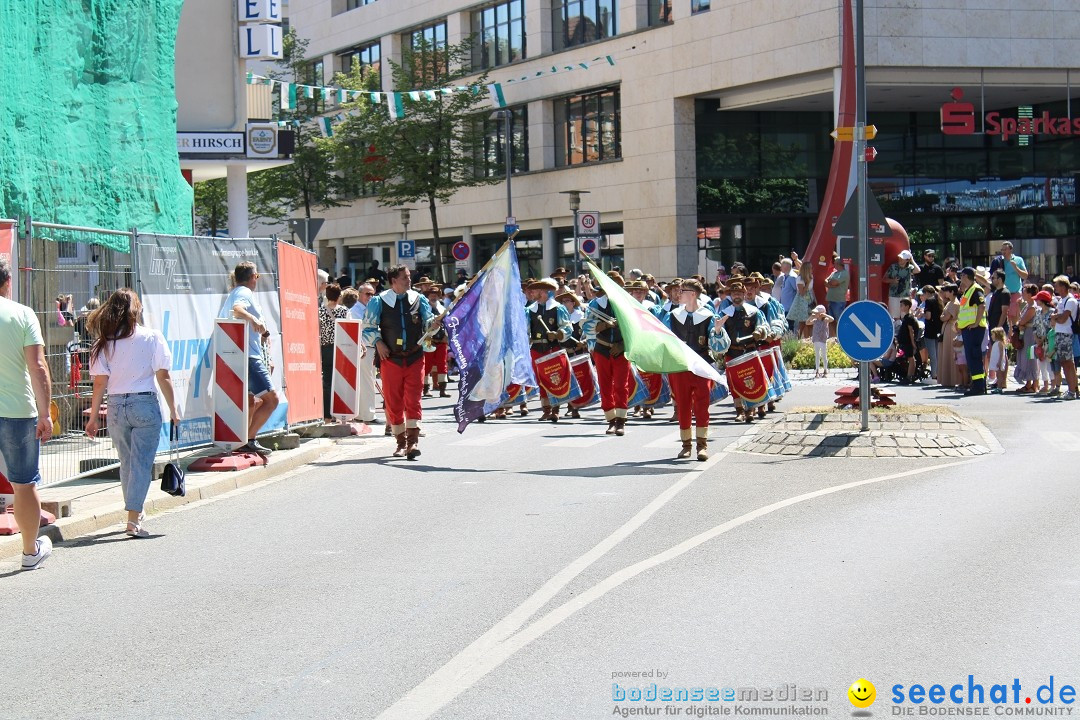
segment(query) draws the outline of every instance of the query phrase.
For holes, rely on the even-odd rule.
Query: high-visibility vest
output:
[[[978,306],[974,306],[970,304],[971,299],[974,293],[978,288],[977,284],[973,282],[970,288],[962,296],[957,322],[959,328],[964,329],[975,325],[978,314]],[[987,327],[987,321],[984,313],[982,320],[978,325],[983,328]]]

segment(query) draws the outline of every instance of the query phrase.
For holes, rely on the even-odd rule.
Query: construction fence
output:
[[[214,321],[230,288],[229,273],[242,259],[255,262],[261,276],[255,294],[272,334],[267,345],[275,388],[282,388],[285,401],[260,434],[321,422],[321,378],[316,317],[318,306],[315,255],[274,238],[239,239],[172,236],[51,224],[24,218],[20,221],[0,220],[0,258],[7,257],[13,269],[12,299],[32,308],[41,324],[52,380],[53,439],[42,446],[41,464],[42,484],[52,484],[118,467],[120,461],[109,438],[105,408],[100,411],[101,432],[89,439],[83,430],[91,409],[92,381],[89,371],[91,339],[86,318],[118,288],[134,288],[144,302],[143,323],[164,333],[173,355],[172,377],[181,416],[181,446],[189,450],[209,446],[213,412],[211,339]],[[163,425],[159,450],[168,448],[167,425]],[[289,305],[285,317],[305,319],[303,323],[283,321],[282,305]]]

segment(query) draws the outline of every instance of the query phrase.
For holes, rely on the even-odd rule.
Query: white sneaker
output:
[[[52,553],[52,540],[47,536],[43,536],[37,540],[35,554],[31,555],[23,554],[21,568],[23,570],[33,570],[39,568]]]

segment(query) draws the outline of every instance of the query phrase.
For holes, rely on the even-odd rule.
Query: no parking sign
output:
[[[600,255],[599,241],[595,238],[583,238],[580,243],[581,251],[593,259],[599,259]]]

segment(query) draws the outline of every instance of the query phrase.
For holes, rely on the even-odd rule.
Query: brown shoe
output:
[[[406,450],[406,433],[400,433],[395,436],[397,441],[397,445],[395,450],[392,455],[394,457],[401,457],[405,456]]]
[[[683,440],[681,449],[676,459],[685,459],[690,457],[691,453],[691,440]]]
[[[406,430],[406,440],[405,457],[409,460],[415,460],[421,453],[418,447],[419,433],[419,428],[410,428]]]
[[[448,398],[452,396],[446,391],[446,382],[441,382],[438,384],[439,394],[439,398]]]
[[[625,436],[625,429],[626,419],[622,418],[616,418],[615,422],[614,431],[615,436]]]
[[[552,409],[551,414],[549,419],[553,423],[558,423],[559,419],[559,413],[557,405],[556,407]]]
[[[570,417],[574,419],[580,419],[580,415],[579,410],[575,408],[571,408],[570,411]]]
[[[703,440],[698,440],[696,446],[697,454],[696,456],[698,461],[703,461],[707,460],[709,456],[707,450],[707,441]]]
[[[544,408],[542,415],[537,420],[542,422],[550,420],[552,412],[550,408]]]
[[[385,425],[384,434],[386,436],[394,436],[394,434],[390,423],[388,421]]]
[[[605,432],[605,434],[611,435],[615,433],[615,427],[616,419],[609,420],[609,424]]]

